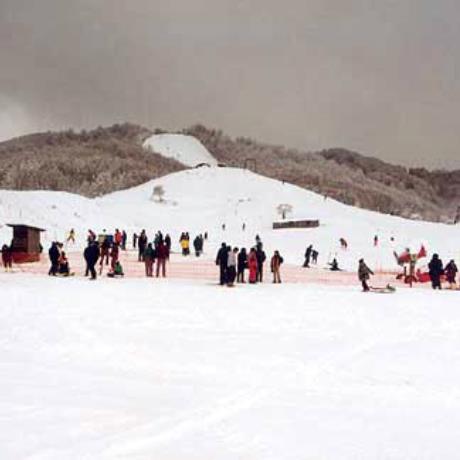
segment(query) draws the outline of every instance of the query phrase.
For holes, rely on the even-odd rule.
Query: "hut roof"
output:
[[[13,228],[20,227],[24,227],[35,230],[42,232],[47,231],[44,229],[33,226],[25,224],[5,224],[8,226]]]

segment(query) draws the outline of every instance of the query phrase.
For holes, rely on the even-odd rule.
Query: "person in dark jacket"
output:
[[[303,267],[308,268],[310,267],[310,260],[312,255],[313,247],[312,245],[309,245],[306,250],[305,255],[305,260],[303,266]]]
[[[122,233],[122,242],[121,246],[122,250],[126,250],[127,240],[127,234],[125,230],[123,230]]]
[[[225,285],[227,280],[226,271],[227,273],[228,251],[226,243],[222,243],[221,247],[218,252],[216,257],[216,261],[215,262],[218,267],[219,265],[220,273],[220,285]]]
[[[143,261],[144,252],[147,246],[148,239],[145,230],[142,230],[142,231],[138,238],[138,262]]]
[[[370,278],[370,275],[374,275],[373,271],[368,267],[364,261],[364,259],[359,259],[358,277],[362,284],[363,290],[363,292],[368,292],[370,289],[367,283],[367,282]]]
[[[256,250],[257,262],[257,282],[263,282],[263,266],[266,259],[266,255],[264,251],[263,250],[263,246],[260,242],[257,246]]]
[[[168,254],[170,253],[171,249],[171,238],[169,234],[166,234],[164,240],[164,241],[166,245],[168,250]]]
[[[86,262],[87,266],[85,276],[88,276],[89,273],[91,273],[91,280],[95,280],[97,277],[95,266],[100,255],[99,246],[96,241],[91,241],[87,247],[84,251],[84,258]]]
[[[153,275],[153,267],[155,256],[155,251],[152,245],[152,243],[148,243],[147,247],[144,252],[143,256],[145,265],[145,272],[147,277],[152,277]]]
[[[441,260],[438,254],[434,254],[428,266],[433,289],[442,289],[441,282],[441,277],[444,273],[443,265]]]
[[[247,253],[246,248],[242,248],[239,253],[238,255],[237,264],[237,282],[240,283],[245,283],[245,277],[244,275],[245,271],[248,267]]]
[[[13,255],[11,248],[8,245],[4,244],[1,251],[2,253],[2,262],[6,272],[12,269],[12,265]]]
[[[59,269],[59,263],[60,251],[56,242],[53,242],[48,252],[51,265],[49,272],[49,275],[54,276],[56,276]]]
[[[202,239],[200,235],[197,235],[194,240],[193,243],[196,257],[198,257],[201,255],[203,247],[203,243]]]
[[[449,284],[450,289],[456,289],[457,287],[456,278],[458,271],[458,269],[456,265],[454,260],[450,260],[450,262],[446,265],[445,270],[445,272],[446,278]]]

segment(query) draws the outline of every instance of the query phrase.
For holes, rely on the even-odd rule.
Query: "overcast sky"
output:
[[[460,168],[460,0],[454,0],[116,0],[0,0],[0,140],[38,130],[91,127],[125,121],[137,122],[151,128],[179,129],[198,122],[220,129],[233,136],[249,136],[267,142],[308,149],[342,146],[397,163],[443,167]]]

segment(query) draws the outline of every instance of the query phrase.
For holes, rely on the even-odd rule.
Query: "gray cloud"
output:
[[[122,121],[138,122],[150,127],[183,128],[197,121],[233,134],[306,149],[343,146],[395,162],[440,167],[460,167],[458,118],[460,114],[460,26],[460,4],[455,0],[383,0],[376,2],[365,0],[246,0],[188,0],[165,2],[149,0],[0,0],[0,137],[4,138],[30,131],[68,127],[82,128]]]

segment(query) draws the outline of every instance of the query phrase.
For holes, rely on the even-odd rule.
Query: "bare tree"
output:
[[[278,214],[280,214],[282,218],[282,220],[285,220],[286,219],[286,215],[292,213],[293,208],[292,205],[288,204],[280,204],[279,206],[278,204],[277,210]]]

